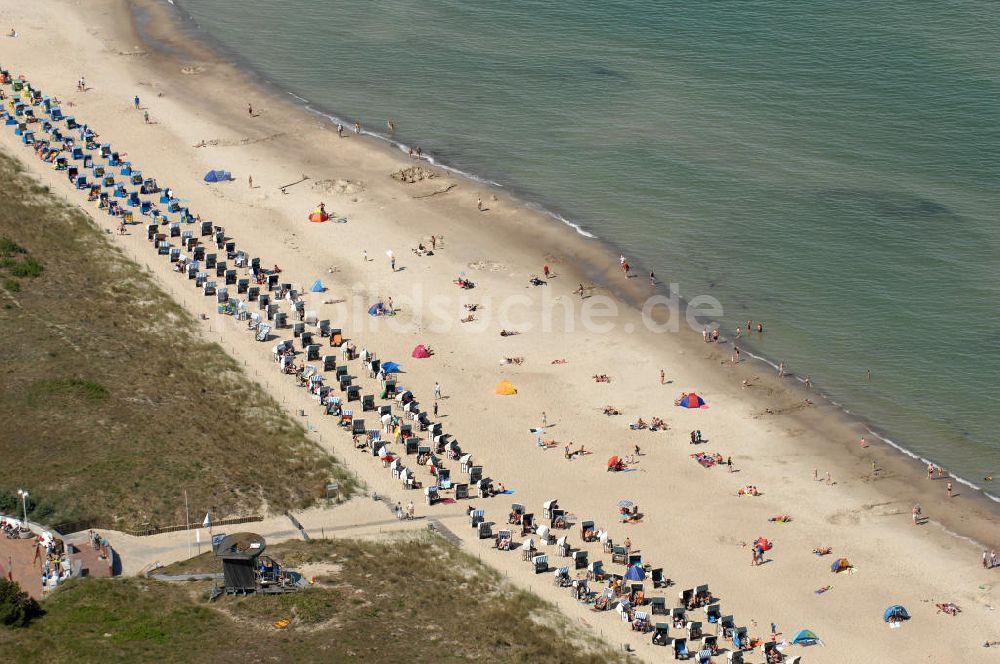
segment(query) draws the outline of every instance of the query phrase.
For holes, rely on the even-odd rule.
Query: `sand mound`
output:
[[[507,266],[502,263],[486,260],[475,261],[467,265],[471,269],[484,271],[499,272],[507,270]]]
[[[438,176],[436,172],[430,169],[418,166],[412,166],[392,173],[391,177],[396,180],[406,183],[413,183],[434,178]]]
[[[346,179],[338,179],[334,180],[328,179],[318,180],[313,183],[313,189],[319,192],[349,195],[357,194],[365,191],[366,187],[364,183],[360,181],[354,181]]]

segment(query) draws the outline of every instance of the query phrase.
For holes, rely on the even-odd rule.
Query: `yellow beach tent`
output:
[[[515,395],[517,391],[510,381],[504,380],[497,385],[494,392],[498,395]]]

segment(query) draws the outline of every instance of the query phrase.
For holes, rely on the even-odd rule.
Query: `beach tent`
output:
[[[421,344],[414,348],[411,354],[413,358],[423,359],[431,356],[430,352],[425,345]]]
[[[894,618],[897,620],[908,620],[910,617],[906,609],[900,605],[893,605],[886,609],[883,617],[885,622],[890,622],[890,619]]]
[[[324,292],[325,290],[322,284],[320,279],[316,279],[310,287],[310,292]]]
[[[616,467],[620,462],[619,456],[614,456],[609,458],[607,462],[607,467],[612,468]]]
[[[233,179],[230,172],[222,170],[209,170],[204,177],[204,181],[207,182],[212,183],[228,181]]]
[[[835,561],[831,566],[831,571],[834,573],[838,573],[841,571],[848,569],[852,567],[848,559],[844,558],[840,558]]]
[[[682,407],[689,408],[699,408],[705,406],[705,401],[698,395],[692,392],[683,396],[678,404]]]
[[[385,308],[383,302],[379,302],[374,304],[369,308],[368,313],[374,316],[382,315]]]
[[[517,391],[510,381],[504,380],[497,384],[494,392],[498,395],[516,395]]]
[[[631,565],[624,575],[624,580],[635,581],[643,581],[645,578],[645,572],[642,567],[635,565]]]
[[[773,544],[767,539],[762,537],[758,537],[754,542],[754,546],[765,552],[771,550]]]
[[[381,364],[381,367],[387,374],[392,373],[398,373],[400,370],[400,365],[394,362],[389,361]]]
[[[790,642],[797,645],[813,645],[819,642],[818,636],[810,630],[805,629],[797,632]]]
[[[308,218],[310,222],[317,223],[325,222],[330,217],[325,213],[321,212],[317,210],[310,214]]]

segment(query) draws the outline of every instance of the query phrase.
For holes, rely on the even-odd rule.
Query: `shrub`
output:
[[[33,619],[42,615],[43,611],[37,601],[22,590],[18,583],[4,579],[0,579],[0,624],[10,627],[26,627]]]

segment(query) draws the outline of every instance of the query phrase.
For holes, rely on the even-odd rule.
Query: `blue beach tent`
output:
[[[643,581],[645,578],[645,572],[642,568],[637,565],[631,565],[624,575],[624,580],[635,581]]]
[[[382,364],[381,367],[387,374],[392,373],[398,373],[400,370],[400,365],[394,362],[390,361]]]
[[[890,619],[894,618],[898,620],[908,620],[910,617],[906,609],[900,605],[893,605],[886,609],[883,617],[885,622],[890,622]]]
[[[204,177],[204,181],[211,183],[229,181],[233,179],[230,172],[222,170],[210,170]]]
[[[805,629],[797,632],[790,642],[797,645],[813,645],[818,643],[819,639],[817,635],[810,630]]]
[[[324,292],[325,290],[322,284],[320,279],[316,279],[310,287],[310,292]]]

